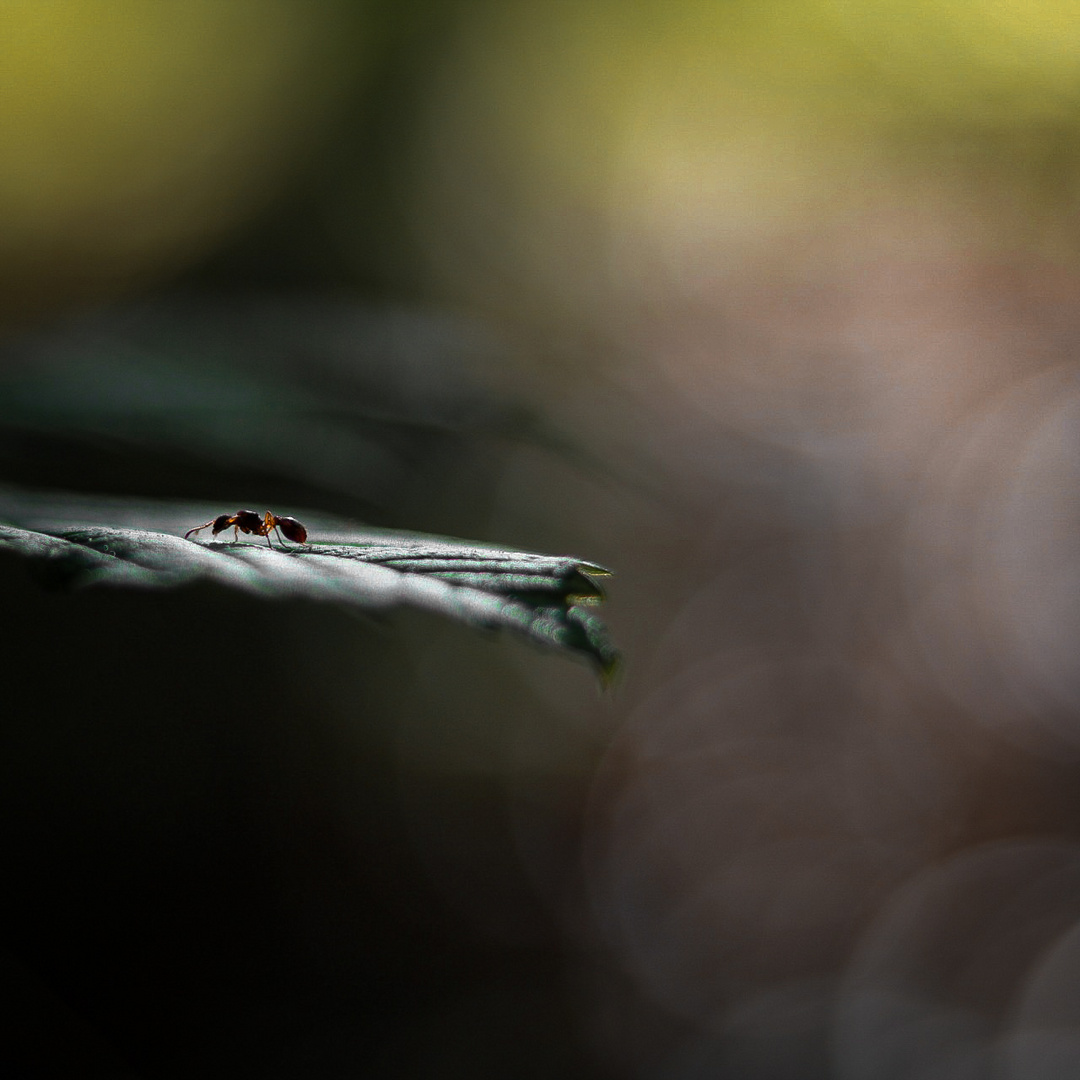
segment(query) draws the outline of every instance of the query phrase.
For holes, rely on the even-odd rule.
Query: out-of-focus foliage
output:
[[[587,319],[601,310],[655,300],[668,287],[696,290],[791,235],[882,213],[882,201],[942,202],[952,214],[977,215],[993,241],[1075,252],[1076,242],[1053,224],[1070,205],[1080,132],[1080,64],[1074,3],[1011,5],[982,0],[946,5],[884,1],[865,5],[812,0],[761,3],[595,3],[476,6],[433,77],[437,87],[426,100],[415,183],[419,235],[440,288],[504,315],[526,311]]]
[[[331,0],[287,0],[146,4],[130,0],[38,4],[19,1],[0,10],[0,263],[0,314],[10,318],[57,308],[67,302],[121,295],[135,283],[169,279],[265,207],[323,136],[366,73],[370,34],[365,30],[366,6]]]
[[[349,509],[385,517],[387,504],[412,492],[423,501],[468,440],[514,438],[531,427],[529,419],[470,374],[470,362],[487,355],[503,356],[506,350],[477,322],[425,310],[367,306],[330,296],[254,293],[224,297],[204,292],[112,308],[14,337],[0,348],[0,463],[9,479],[57,488],[176,491],[197,496],[225,486],[221,478],[256,472],[293,486],[288,499],[309,486],[331,493]]]

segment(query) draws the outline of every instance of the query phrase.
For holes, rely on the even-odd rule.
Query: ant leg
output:
[[[274,551],[273,545],[270,540],[270,536],[271,532],[276,530],[275,518],[271,511],[266,511],[262,522],[260,526],[260,532],[267,540],[268,546]]]

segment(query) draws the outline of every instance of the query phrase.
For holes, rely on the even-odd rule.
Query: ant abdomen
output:
[[[296,518],[285,516],[274,516],[274,524],[287,539],[295,543],[305,543],[307,539],[307,530]]]

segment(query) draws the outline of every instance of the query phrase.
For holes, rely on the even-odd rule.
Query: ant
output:
[[[201,526],[192,529],[185,533],[185,539],[207,527],[212,527],[212,535],[216,536],[230,527],[234,528],[234,544],[240,532],[266,537],[268,546],[273,547],[270,541],[270,531],[278,531],[280,541],[282,535],[294,543],[301,544],[307,542],[307,530],[297,519],[287,516],[277,516],[268,510],[263,517],[253,510],[241,510],[232,515],[223,514]]]

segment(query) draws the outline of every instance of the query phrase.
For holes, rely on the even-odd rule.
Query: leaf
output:
[[[574,557],[545,555],[417,534],[364,528],[320,515],[303,515],[309,534],[308,544],[271,547],[263,537],[235,541],[184,539],[183,533],[223,512],[221,507],[43,494],[0,489],[0,548],[33,561],[46,582],[56,585],[170,588],[205,579],[266,598],[307,598],[381,612],[401,606],[435,612],[476,627],[511,630],[532,640],[588,658],[608,680],[619,661],[602,622],[589,608],[604,597],[594,578],[609,574],[601,567]]]

